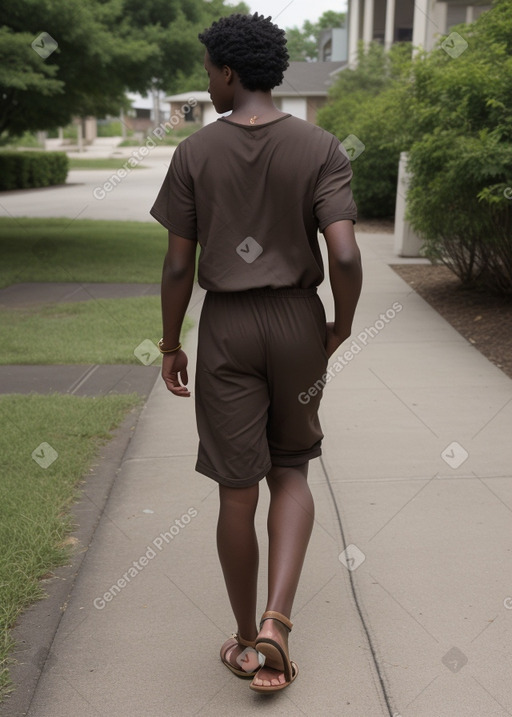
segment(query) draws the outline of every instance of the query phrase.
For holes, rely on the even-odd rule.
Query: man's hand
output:
[[[178,236],[169,231],[169,244],[162,272],[161,297],[163,327],[163,346],[172,347],[178,346],[182,324],[192,291],[194,279],[196,248],[197,242]],[[190,393],[186,386],[188,382],[187,368],[188,360],[186,354],[180,350],[175,352],[163,354],[162,367],[162,377],[169,391],[177,396],[189,397]]]
[[[362,274],[360,252],[355,239],[352,220],[340,220],[329,225],[324,231],[328,252],[330,281],[334,299],[335,319],[333,325],[327,324],[327,331],[326,350],[330,356],[351,334],[353,319],[361,290]]]
[[[162,365],[162,377],[169,391],[177,396],[186,397],[190,397],[190,391],[185,387],[188,383],[188,375],[187,371],[188,359],[184,351],[180,350],[175,353],[171,353],[163,354]]]
[[[328,322],[327,325],[326,350],[329,357],[330,358],[348,336],[341,337],[336,334],[334,328],[334,322]]]

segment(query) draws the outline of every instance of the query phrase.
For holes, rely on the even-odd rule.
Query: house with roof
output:
[[[148,133],[152,129],[168,119],[168,106],[165,100],[165,92],[154,90],[144,95],[132,92],[126,93],[131,105],[130,110],[123,115],[123,122],[127,130],[143,135]]]
[[[316,116],[319,108],[326,103],[329,89],[335,80],[339,72],[347,65],[346,61],[328,61],[324,62],[291,62],[284,75],[283,83],[274,89],[272,93],[276,106],[281,110],[312,123],[316,123]],[[170,95],[165,99],[170,105],[170,121],[175,128],[179,128],[189,122],[197,123],[203,126],[213,122],[221,116],[215,111],[207,90]],[[193,98],[196,102],[195,108],[185,114],[182,108]]]

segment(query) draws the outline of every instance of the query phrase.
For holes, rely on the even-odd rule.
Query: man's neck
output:
[[[232,113],[228,119],[234,122],[251,125],[269,122],[284,115],[274,104],[272,96],[270,92],[250,91],[244,89],[235,95]]]

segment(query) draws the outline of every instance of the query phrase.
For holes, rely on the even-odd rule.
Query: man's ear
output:
[[[223,74],[226,84],[230,85],[234,78],[232,69],[228,66],[224,65],[222,69]]]

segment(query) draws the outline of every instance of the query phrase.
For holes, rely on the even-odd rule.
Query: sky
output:
[[[347,0],[316,0],[313,2],[310,0],[244,0],[250,8],[251,13],[257,12],[266,16],[271,16],[273,21],[279,26],[283,28],[294,27],[302,27],[303,21],[308,20],[315,22],[326,11],[330,10],[339,12],[346,11],[347,5]]]

